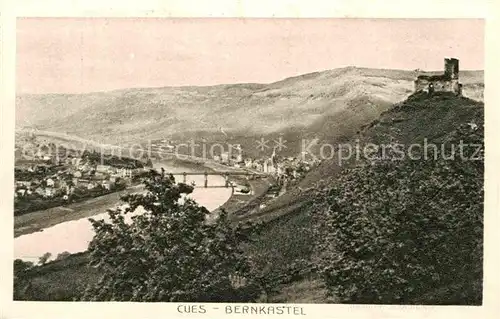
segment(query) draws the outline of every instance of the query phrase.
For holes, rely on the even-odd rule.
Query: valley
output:
[[[480,142],[484,123],[483,95],[484,83],[482,71],[462,71],[463,97],[447,93],[413,93],[414,71],[366,69],[350,67],[303,75],[268,84],[241,84],[200,87],[133,89],[77,95],[30,95],[18,97],[17,125],[19,129],[47,130],[124,148],[134,144],[145,147],[152,144],[179,145],[195,141],[209,148],[214,145],[240,145],[242,159],[221,163],[224,151],[216,154],[219,158],[196,159],[206,165],[240,165],[245,160],[279,163],[301,159],[304,140],[317,142],[307,152],[320,155],[325,145],[332,145],[332,151],[340,144],[381,145],[399,143],[406,146],[431,142],[440,146],[455,140],[458,135]],[[360,160],[351,156],[343,163],[336,157],[322,158],[289,183],[284,191],[277,196],[263,198],[267,188],[255,185],[258,195],[247,202],[234,197],[224,204],[233,223],[244,222],[259,223],[263,230],[245,250],[253,262],[252,274],[270,284],[262,302],[361,302],[362,296],[346,296],[341,290],[337,295],[325,285],[323,265],[318,258],[324,261],[339,256],[344,252],[324,248],[333,256],[321,256],[316,244],[325,219],[340,222],[353,211],[357,217],[339,227],[345,234],[330,228],[329,233],[342,236],[355,231],[349,226],[366,221],[360,228],[375,232],[379,229],[391,229],[377,213],[388,207],[383,197],[390,198],[398,211],[393,214],[407,214],[411,218],[428,220],[439,217],[417,215],[421,211],[431,211],[430,206],[445,217],[446,198],[433,199],[429,194],[419,194],[414,188],[420,199],[403,191],[414,184],[409,175],[425,172],[418,180],[424,185],[443,170],[464,171],[480,174],[483,162],[467,162],[448,167],[446,160],[438,161],[444,168],[434,166],[433,161],[424,161],[418,170],[406,159],[383,171],[384,164],[364,158]],[[66,300],[73,298],[89,280],[95,280],[95,273],[85,264],[86,254],[77,254],[66,259],[49,263],[31,274],[31,283],[46,292],[41,298]],[[440,300],[451,303],[478,304],[478,269],[468,282],[462,285],[456,278],[446,278],[452,283],[437,282],[418,296],[404,291],[407,303],[433,304]],[[458,203],[456,211],[466,207],[464,218],[474,219],[473,231],[482,233],[479,201],[464,202],[462,190],[449,190],[449,200]],[[482,196],[482,188],[474,181],[458,179],[477,199]],[[262,138],[272,142],[281,137],[287,147],[256,147],[256,142]],[[393,182],[399,186],[378,186],[393,173],[399,175]],[[381,243],[398,240],[385,233],[377,249],[391,249]],[[370,279],[361,270],[352,275],[361,281]],[[75,282],[61,284],[60,276],[74,276]],[[342,216],[331,216],[332,207],[345,209]],[[341,205],[336,198],[343,198],[357,206]],[[396,217],[393,223],[407,230],[406,224]],[[430,193],[437,192],[439,185],[429,184]],[[285,174],[277,169],[266,174]],[[403,203],[412,203],[412,209],[406,209]],[[384,302],[396,302],[389,295]],[[395,187],[392,193],[384,194],[390,187]],[[407,194],[403,199],[391,194]],[[412,276],[394,266],[404,276]],[[472,226],[464,222],[464,230]],[[372,235],[360,233],[359,238]],[[444,222],[456,223],[453,218]],[[401,291],[394,287],[395,295]]]

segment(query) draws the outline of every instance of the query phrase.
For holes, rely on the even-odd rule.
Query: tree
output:
[[[27,270],[33,267],[35,265],[31,262],[26,262],[20,259],[15,259],[14,262],[14,275],[17,276]]]
[[[26,262],[20,259],[15,259],[13,265],[14,271],[13,294],[14,300],[28,300],[31,292],[32,288],[30,281],[29,276],[26,276],[26,272],[35,265],[31,262]]]
[[[50,258],[53,255],[49,252],[46,253],[39,258],[39,264],[43,265],[43,264],[47,263],[47,262]]]
[[[260,292],[255,282],[249,275],[249,264],[242,250],[242,244],[251,237],[252,227],[232,226],[224,212],[213,222],[207,222],[208,210],[187,197],[193,190],[191,186],[184,184],[176,184],[173,176],[151,170],[148,177],[144,181],[146,192],[142,194],[132,194],[122,197],[128,207],[109,211],[110,222],[91,220],[96,234],[89,246],[90,258],[90,265],[98,268],[102,275],[98,283],[87,288],[83,300],[128,301],[250,301],[256,299]],[[133,216],[129,223],[124,217],[140,207],[145,210],[143,214]],[[232,278],[245,278],[246,285],[242,287],[235,287]]]
[[[476,154],[476,147],[468,147],[462,156],[458,155],[451,159],[393,160],[384,159],[364,164],[344,172],[336,182],[317,195],[322,204],[316,206],[314,212],[319,226],[317,250],[321,252],[319,264],[329,293],[341,302],[370,303],[425,303],[476,304],[481,303],[482,287],[483,187],[483,175],[484,171],[482,153]],[[477,131],[463,126],[445,138],[446,146],[459,145],[462,140],[465,145],[483,145],[482,123]]]
[[[71,257],[71,253],[67,252],[69,251],[65,251],[63,252],[58,254],[55,260],[62,260],[69,257],[70,255]]]

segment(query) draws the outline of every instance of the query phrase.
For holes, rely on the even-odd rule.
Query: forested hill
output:
[[[432,95],[416,94],[397,104],[350,139],[351,143],[393,146],[385,148],[385,155],[380,149],[358,159],[354,157],[341,163],[337,158],[326,160],[299,185],[266,208],[268,216],[281,216],[280,234],[293,233],[293,239],[273,238],[273,241],[283,243],[282,251],[298,251],[292,256],[269,256],[271,264],[314,264],[323,285],[336,302],[375,303],[481,304],[482,286],[483,192],[484,166],[484,114],[483,103],[446,93]],[[311,242],[314,237],[316,242],[315,249],[301,249]],[[300,282],[291,284],[291,290],[308,284]],[[412,144],[422,146],[409,149]],[[428,147],[426,158],[424,144]]]

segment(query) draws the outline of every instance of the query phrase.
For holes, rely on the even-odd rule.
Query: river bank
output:
[[[14,217],[14,238],[24,235],[31,234],[62,223],[90,217],[97,215],[119,203],[121,196],[128,193],[139,191],[143,187],[140,185],[136,185],[125,190],[108,194],[77,203],[52,208],[29,213]],[[245,207],[253,203],[264,195],[269,188],[270,182],[266,178],[262,179],[258,179],[247,181],[251,189],[251,194],[244,194],[232,193],[228,200],[215,210],[215,214],[223,209],[230,214],[233,214]],[[172,173],[186,172],[200,170],[204,170],[217,172],[222,170],[216,167],[207,167],[191,162],[183,161],[181,162],[168,162],[169,167],[173,168]],[[229,181],[242,185],[245,181],[241,178],[231,176]],[[161,167],[162,163],[157,163],[156,168]]]
[[[17,216],[14,217],[14,238],[24,235],[31,234],[56,225],[62,223],[90,217],[103,212],[107,208],[111,208],[119,202],[121,196],[127,193],[140,190],[143,185],[137,185],[121,191],[108,194],[65,206],[60,206],[44,210],[37,211]]]
[[[89,217],[106,220],[108,216],[106,211],[119,206],[121,196],[127,193],[142,191],[142,184],[137,187],[99,197],[83,202],[18,216],[14,217],[14,229],[15,233],[14,246],[14,258],[35,262],[43,255],[47,253],[51,254],[51,259],[56,258],[59,254],[68,252],[72,254],[85,251],[94,235],[93,227],[88,220]],[[214,211],[231,197],[232,188],[195,188],[189,196],[210,211]],[[174,173],[179,172],[200,171],[200,167],[196,165],[174,165],[168,162],[154,164],[155,169],[163,168],[168,172]],[[204,176],[190,176],[187,183],[194,182],[198,185],[202,185]],[[211,176],[212,180],[220,184],[224,184],[224,178],[220,176]],[[140,214],[139,208],[135,213]]]
[[[14,217],[14,232],[15,236],[14,245],[15,258],[33,261],[37,261],[39,257],[48,252],[54,257],[63,252],[78,253],[86,250],[88,244],[93,236],[93,229],[88,221],[90,217],[98,219],[107,218],[106,210],[118,206],[122,195],[133,192],[137,192],[142,189],[143,185],[136,185],[125,190],[91,199],[87,201],[30,213]],[[211,218],[215,218],[223,208],[230,213],[234,213],[246,205],[263,196],[268,189],[268,182],[266,178],[262,179],[251,180],[241,177],[232,176],[230,180],[236,184],[242,185],[246,184],[250,186],[251,190],[250,194],[239,194],[233,191],[233,188],[208,188],[196,187],[189,196],[213,213]],[[205,165],[183,161],[163,161],[154,163],[153,168],[158,170],[164,168],[166,172],[176,174],[184,172],[198,172],[202,171],[221,172],[235,169],[223,166]],[[203,185],[204,175],[188,175],[187,184],[194,182],[198,185]],[[218,185],[224,185],[225,181],[223,176],[211,175],[210,180]]]
[[[124,190],[89,199],[84,201],[67,205],[50,208],[16,216],[14,216],[14,237],[16,238],[20,236],[35,233],[62,223],[90,217],[94,216],[103,212],[107,209],[116,206],[120,201],[121,196],[131,192],[136,192],[142,190],[142,185],[135,185]],[[206,169],[198,164],[186,161],[177,161],[156,162],[157,168],[164,166],[172,168],[171,172],[193,171]]]

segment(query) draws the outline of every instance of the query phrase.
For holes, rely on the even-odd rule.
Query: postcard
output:
[[[1,318],[66,318],[70,316],[128,318],[191,317],[195,318],[264,317],[356,318],[361,317],[493,317],[498,297],[498,230],[498,182],[495,173],[495,111],[492,79],[496,65],[490,60],[489,7],[485,3],[444,1],[435,6],[413,3],[396,10],[394,3],[346,4],[319,2],[288,2],[265,9],[258,0],[213,5],[160,4],[78,4],[57,6],[48,2],[46,6],[19,6],[2,16],[4,81],[2,128],[2,157],[6,157],[2,186],[5,244],[2,253],[2,292],[6,296]]]

